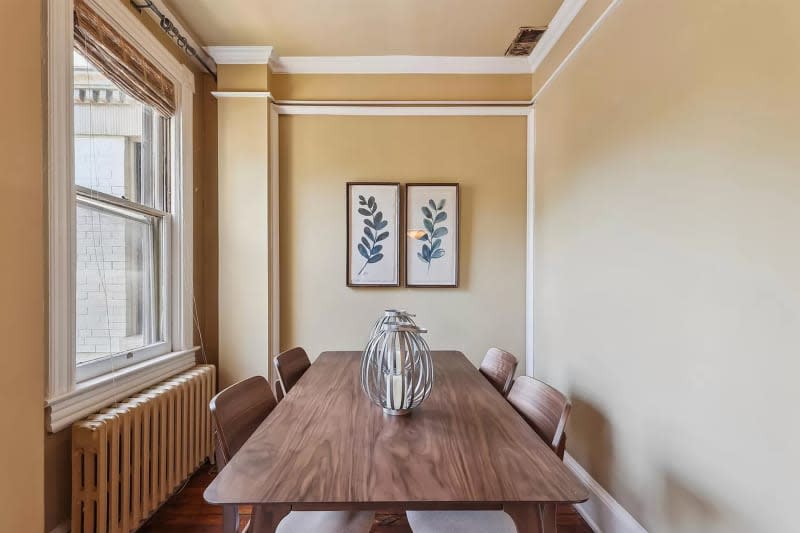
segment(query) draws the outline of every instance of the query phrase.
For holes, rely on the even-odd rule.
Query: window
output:
[[[168,292],[170,248],[165,246],[169,231],[169,170],[171,166],[170,119],[161,116],[157,110],[126,93],[104,75],[80,51],[74,50],[73,55],[74,178],[76,189],[76,374],[78,381],[125,367],[169,351]]]
[[[49,345],[46,422],[49,431],[58,431],[93,412],[194,365],[192,271],[192,125],[194,74],[171,54],[124,3],[95,0],[67,0],[47,3],[47,127],[49,267],[48,271]]]

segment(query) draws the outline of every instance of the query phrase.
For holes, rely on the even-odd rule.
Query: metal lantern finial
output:
[[[383,408],[385,414],[401,415],[420,405],[430,394],[433,382],[433,367],[429,348],[421,334],[428,331],[412,324],[390,323],[383,324],[379,333],[370,340],[362,355],[362,388],[372,401]]]
[[[381,332],[384,325],[395,323],[415,326],[416,325],[412,317],[416,316],[404,310],[392,309],[386,309],[381,317],[378,318],[374,324],[370,334],[369,339],[373,338]]]

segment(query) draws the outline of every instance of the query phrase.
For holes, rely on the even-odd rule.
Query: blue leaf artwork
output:
[[[382,251],[384,246],[379,243],[389,237],[389,231],[384,231],[388,225],[388,221],[383,218],[383,213],[379,211],[374,196],[370,196],[367,200],[363,195],[359,195],[359,204],[358,213],[365,217],[363,234],[357,247],[359,254],[366,260],[358,273],[359,276],[369,264],[379,263],[384,257]]]
[[[447,221],[447,213],[444,209],[445,205],[445,199],[441,199],[437,204],[433,199],[429,199],[427,205],[424,205],[420,208],[423,215],[423,225],[426,231],[418,233],[415,238],[423,243],[421,251],[417,253],[417,257],[424,263],[428,264],[428,270],[430,273],[430,267],[433,260],[442,258],[445,254],[445,249],[441,247],[443,237],[448,234],[448,227],[442,224]]]

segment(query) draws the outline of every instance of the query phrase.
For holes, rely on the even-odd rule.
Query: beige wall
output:
[[[43,149],[42,77],[43,60],[41,3],[27,0],[9,0],[0,3],[0,41],[5,49],[14,51],[6,54],[3,69],[14,75],[3,83],[0,92],[0,114],[3,126],[0,130],[0,238],[4,251],[0,260],[0,292],[3,304],[0,308],[0,334],[4,343],[0,367],[0,405],[2,409],[3,430],[0,442],[0,503],[0,532],[42,531],[44,527],[44,457],[43,444],[46,329],[45,324],[45,211]]]
[[[526,74],[518,75],[457,75],[453,74],[421,75],[387,75],[275,74],[271,76],[269,89],[276,99],[307,100],[398,100],[403,101],[438,100],[529,100],[531,96],[531,76]],[[247,78],[243,73],[241,77],[243,83],[247,84]]]
[[[525,195],[526,185],[526,121],[524,117],[323,117],[281,116],[280,125],[281,347],[302,345],[313,359],[324,349],[362,349],[371,324],[385,307],[398,307],[417,312],[419,322],[431,329],[427,338],[433,349],[460,348],[477,364],[491,344],[502,346],[524,358]],[[458,181],[461,185],[461,286],[457,289],[354,288],[345,287],[345,182],[356,181]]]
[[[796,507],[800,454],[798,332],[800,328],[800,208],[800,122],[799,3],[761,0],[648,2],[628,0],[619,7],[538,101],[536,108],[536,374],[566,391],[574,401],[569,452],[651,531],[712,532],[797,531]]]

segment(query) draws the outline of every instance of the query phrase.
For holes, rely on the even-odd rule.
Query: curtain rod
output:
[[[191,45],[186,37],[182,35],[176,25],[165,15],[160,10],[151,0],[143,0],[143,3],[138,3],[134,0],[130,0],[130,4],[140,13],[145,9],[150,9],[160,21],[160,27],[169,37],[175,39],[177,45],[189,56],[195,60],[217,81],[217,76],[215,72],[197,53],[196,49]]]

